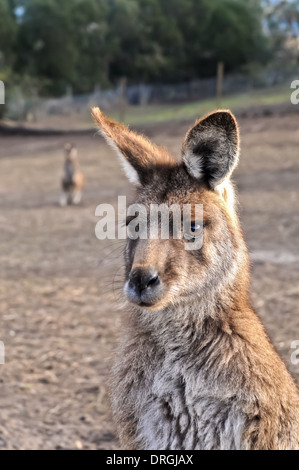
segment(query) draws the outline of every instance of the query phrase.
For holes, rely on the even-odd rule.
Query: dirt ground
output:
[[[113,153],[108,149],[99,135],[70,137],[78,146],[81,165],[88,181],[83,202],[79,207],[60,208],[57,204],[63,160],[62,147],[67,137],[0,137],[0,339],[5,343],[6,363],[0,367],[0,449],[117,449],[119,445],[115,437],[107,400],[106,385],[110,360],[122,314],[119,299],[121,286],[122,242],[98,241],[94,232],[96,222],[95,207],[102,202],[116,204],[118,195],[130,194],[131,190]],[[240,193],[240,212],[252,259],[252,300],[277,348],[298,381],[299,367],[290,363],[292,341],[299,339],[299,116],[267,117],[241,119],[242,151],[241,161],[235,179]],[[166,145],[178,156],[183,136],[189,125],[175,123],[144,129],[156,142]]]

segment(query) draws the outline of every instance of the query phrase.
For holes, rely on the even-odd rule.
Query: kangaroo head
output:
[[[151,143],[148,139],[105,117],[97,107],[93,111],[94,117],[108,143],[117,151],[129,180],[137,186],[135,202],[144,206],[149,216],[151,204],[171,206],[175,204],[181,207],[188,203],[193,209],[197,204],[203,206],[203,220],[192,220],[187,235],[176,240],[171,234],[168,239],[146,237],[134,239],[128,238],[125,253],[126,268],[125,291],[128,300],[138,308],[153,310],[160,310],[171,304],[188,303],[193,298],[202,298],[211,291],[236,290],[244,280],[244,275],[239,276],[248,264],[246,251],[234,205],[234,189],[229,179],[238,162],[239,154],[239,135],[237,123],[230,111],[217,111],[198,121],[187,133],[182,146],[182,159],[178,163],[165,149]],[[191,244],[199,237],[203,238],[199,249],[186,249],[186,244]]]
[[[77,149],[75,145],[70,143],[66,143],[64,146],[65,160],[67,162],[71,162],[75,164],[77,164],[78,158],[78,154]]]

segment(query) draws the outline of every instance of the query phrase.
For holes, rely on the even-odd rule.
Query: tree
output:
[[[262,13],[260,0],[169,0],[70,0],[62,2],[58,0],[4,0],[11,5],[10,10],[22,5],[24,12],[18,22],[17,52],[18,57],[16,71],[39,79],[42,83],[47,84],[45,91],[58,94],[64,92],[67,85],[71,85],[76,93],[90,92],[95,85],[108,86],[115,85],[121,77],[126,76],[131,83],[156,81],[163,82],[177,82],[194,78],[215,75],[217,63],[223,60],[227,71],[236,71],[253,61],[265,62],[267,41],[262,28]]]
[[[2,0],[0,3],[0,66],[12,66],[14,58],[14,47],[16,35],[16,24],[14,15],[12,9],[11,11],[9,0]]]
[[[116,0],[110,4],[109,29],[109,42],[115,40],[115,50],[111,62],[111,74],[117,78],[124,75],[135,81],[143,81],[159,79],[165,74],[169,74],[175,70],[174,66],[177,62],[176,51],[181,38],[181,34],[177,27],[175,15],[166,17],[163,7],[163,1],[155,0],[140,0],[137,2],[134,0]]]
[[[282,0],[274,2],[269,0],[263,0],[266,23],[272,43],[272,47],[275,52],[275,57],[278,68],[282,68],[284,69],[293,64],[294,65],[298,64],[299,60],[299,0]]]
[[[242,66],[252,61],[264,61],[267,49],[267,40],[262,30],[262,13],[259,2],[253,0],[246,2],[239,0],[203,0],[199,3],[195,0],[186,0],[181,8],[178,18],[179,27],[184,36],[184,69],[187,73],[186,76],[196,77],[201,76],[210,76],[216,73],[217,62],[223,61],[227,71],[240,70]]]
[[[74,43],[75,33],[75,26],[72,21],[71,11],[77,0],[70,0],[63,2],[56,0],[27,0],[26,5],[19,30],[18,43],[18,71],[22,71],[45,80],[50,84],[50,90],[62,92],[67,83],[71,83],[74,77],[76,60],[80,51],[76,50]]]

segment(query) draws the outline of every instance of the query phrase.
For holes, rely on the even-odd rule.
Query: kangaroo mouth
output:
[[[141,302],[137,304],[141,307],[147,308],[151,307],[155,305],[155,303],[153,303]]]
[[[169,302],[167,302],[167,296],[161,296],[161,297],[149,300],[143,300],[141,299],[137,301],[130,298],[126,292],[127,301],[128,300],[131,305],[133,305],[138,308],[145,310],[152,311],[156,311],[161,310],[167,306]]]
[[[161,304],[162,298],[150,299],[136,299],[132,298],[127,292],[127,298],[130,303],[141,308],[150,309],[154,309]]]
[[[151,271],[143,273],[143,272],[139,270],[135,270],[135,273],[131,274],[128,280],[125,285],[124,291],[127,298],[131,303],[136,305],[142,308],[153,308],[161,301],[164,296],[164,287],[162,282],[158,274]]]

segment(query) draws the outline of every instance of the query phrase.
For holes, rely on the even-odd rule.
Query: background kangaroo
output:
[[[126,449],[174,450],[213,449],[297,449],[299,441],[299,395],[295,384],[271,343],[259,319],[251,306],[249,296],[249,258],[235,209],[234,190],[229,178],[237,164],[239,155],[239,134],[236,120],[229,111],[218,111],[200,120],[189,130],[183,143],[181,162],[176,162],[165,150],[150,143],[147,139],[108,119],[97,109],[93,109],[93,115],[107,141],[118,151],[129,179],[137,185],[135,201],[147,206],[151,203],[203,204],[204,213],[202,250],[188,251],[184,249],[185,240],[128,240],[125,252],[126,269],[125,290],[128,306],[111,381],[111,398],[114,417],[122,447]],[[198,229],[194,220],[194,233]]]
[[[64,173],[62,181],[62,188],[63,192],[60,198],[60,205],[64,206],[68,204],[74,204],[76,205],[80,203],[82,199],[82,194],[84,187],[85,179],[83,174],[80,168],[78,160],[78,153],[76,148],[72,143],[68,143],[64,145],[65,158],[64,169]]]

